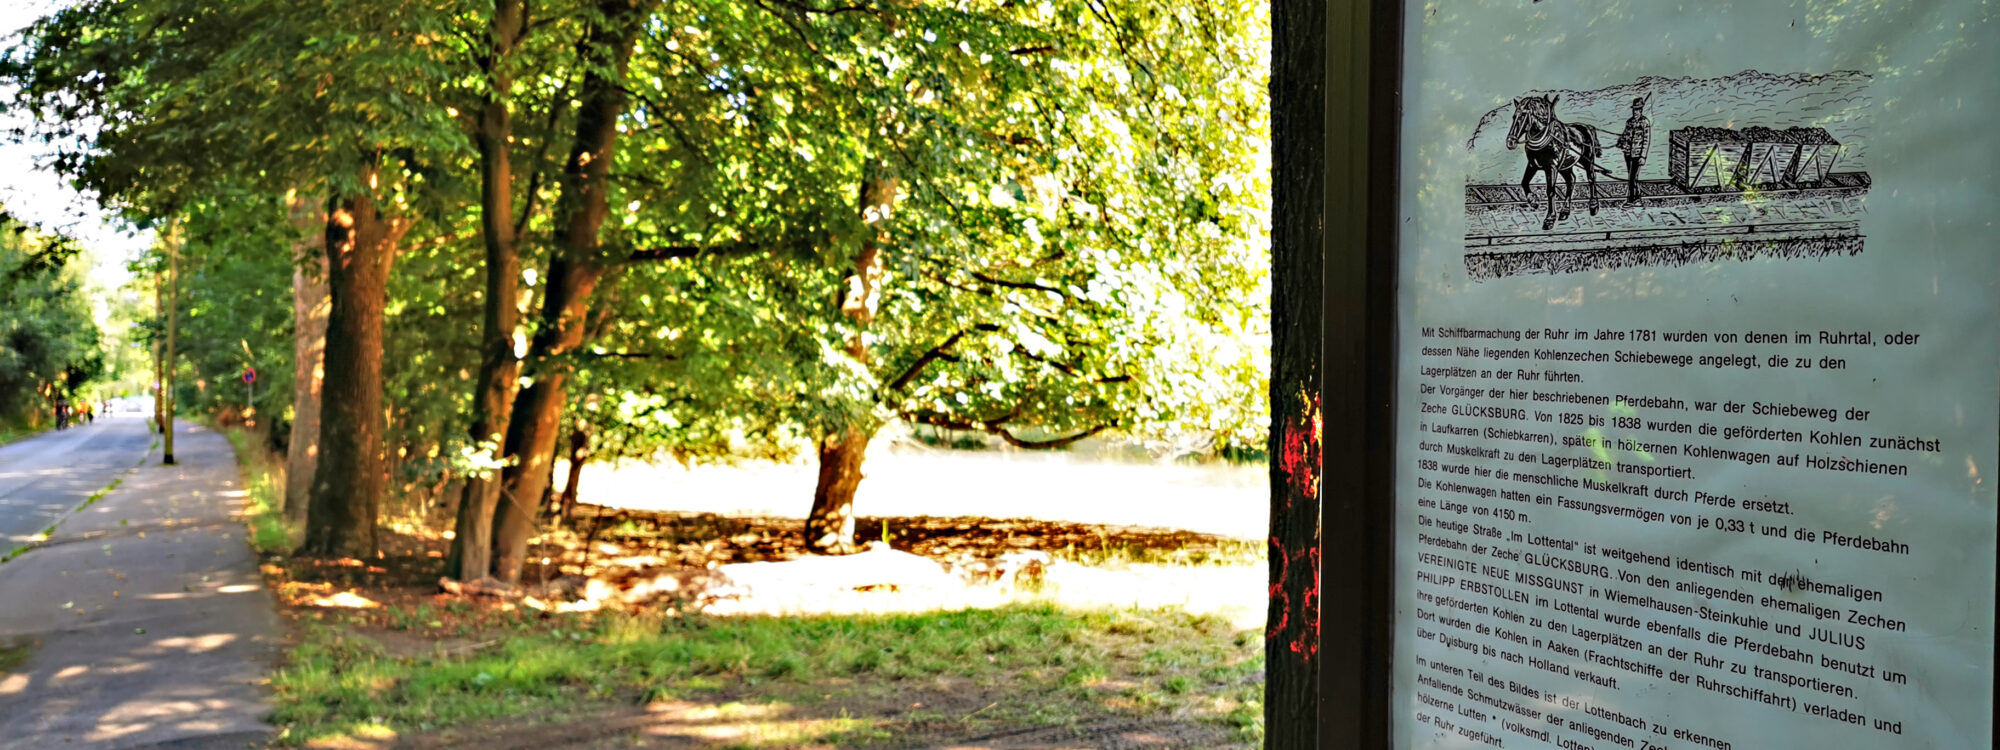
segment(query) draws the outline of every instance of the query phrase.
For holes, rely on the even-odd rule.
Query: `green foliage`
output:
[[[187,208],[180,234],[185,240],[180,252],[176,331],[178,369],[176,404],[192,413],[243,412],[248,400],[254,397],[257,416],[267,425],[290,412],[294,384],[291,235],[283,204],[276,197],[258,193],[236,193],[220,198],[195,202]],[[257,371],[253,390],[241,380],[247,367]]]
[[[0,212],[0,312],[0,394],[0,425],[13,423],[46,424],[55,393],[73,394],[86,383],[101,374],[104,366],[99,331],[83,297],[80,277],[68,265],[77,250],[69,242],[37,232]]]
[[[994,433],[1022,445],[1105,429],[1194,453],[1263,443],[1268,284],[1264,8],[1245,2],[1198,8],[1133,2],[1108,11],[1095,6],[923,5],[861,13],[819,14],[737,3],[685,28],[658,30],[633,61],[638,96],[611,201],[628,209],[608,237],[614,247],[677,251],[682,260],[633,265],[609,295],[619,310],[597,341],[596,374],[606,383],[607,441],[617,453],[642,455],[653,445],[684,455],[772,453],[850,424],[897,420]],[[869,363],[855,362],[845,344],[860,332],[838,303],[863,237],[886,233],[887,260],[879,311],[867,329]],[[886,174],[898,180],[900,196],[890,217],[868,226],[854,196],[865,179]]]
[[[399,258],[399,272],[391,279],[389,307],[385,310],[384,386],[386,403],[391,407],[387,444],[402,455],[395,485],[431,485],[447,475],[468,473],[473,469],[463,461],[462,449],[467,447],[466,426],[471,407],[472,376],[479,368],[478,350],[483,268],[467,259],[477,257],[476,242],[418,242]]]
[[[569,419],[591,432],[596,457],[785,458],[829,432],[901,420],[1035,447],[1096,433],[1146,441],[1163,453],[1240,454],[1264,443],[1268,348],[1267,8],[1249,0],[1189,5],[1153,0],[890,4],[833,12],[811,3],[699,0],[654,10],[623,79],[628,100],[611,169],[603,259],[609,263],[576,365]],[[218,410],[241,400],[241,366],[257,366],[259,415],[280,416],[290,396],[289,229],[278,195],[371,188],[391,215],[424,218],[402,243],[385,315],[388,446],[410,486],[481,470],[466,439],[483,304],[477,160],[470,145],[470,117],[492,81],[481,69],[491,5],[471,2],[92,0],[36,24],[8,57],[5,72],[49,136],[74,136],[56,166],[139,215],[187,220],[182,403]],[[557,233],[554,188],[576,126],[576,86],[593,57],[578,51],[594,5],[532,3],[530,31],[508,59],[514,164],[523,268],[544,267]],[[865,240],[885,249],[877,310],[864,329],[840,304]],[[864,182],[888,179],[898,187],[888,216],[864,216],[857,197]],[[528,283],[522,341],[535,338],[537,287]],[[378,185],[353,183],[367,164],[383,167]]]
[[[21,88],[16,102],[46,123],[38,134],[70,136],[52,141],[55,167],[112,202],[134,208],[144,219],[161,220],[222,190],[252,187],[272,196],[294,188],[375,193],[390,204],[407,205],[431,158],[462,147],[446,109],[433,102],[434,83],[452,77],[444,20],[451,9],[446,0],[431,3],[279,0],[215,3],[198,0],[94,0],[68,7],[32,25],[9,57],[6,72]],[[360,184],[360,167],[383,162],[403,168],[376,185]]]
[[[464,250],[450,233],[462,229],[471,175],[470,149],[457,120],[475,80],[458,23],[468,11],[457,2],[200,2],[196,0],[122,0],[78,3],[34,24],[8,56],[4,72],[19,88],[15,104],[37,115],[41,125],[27,133],[51,140],[55,166],[143,223],[187,222],[181,289],[181,403],[200,410],[237,409],[248,396],[239,378],[245,366],[256,366],[258,415],[287,426],[293,381],[290,291],[295,235],[280,197],[295,191],[312,205],[332,194],[372,193],[387,217],[422,222],[404,239],[431,253]],[[464,399],[436,398],[448,383],[422,355],[399,358],[395,348],[432,343],[391,331],[387,395],[404,410],[451,410]],[[446,419],[405,419],[395,414],[390,439]],[[404,285],[399,310],[429,311],[424,293]],[[391,317],[406,333],[436,330]],[[460,277],[477,266],[454,257]]]

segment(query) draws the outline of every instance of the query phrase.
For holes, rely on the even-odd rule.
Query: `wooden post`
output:
[[[164,418],[165,398],[165,358],[164,335],[154,337],[152,346],[155,402],[152,429],[161,429],[166,423]],[[156,316],[163,321],[166,314],[166,275],[164,267],[155,276]]]
[[[174,396],[174,380],[176,360],[176,336],[178,280],[178,246],[181,240],[178,222],[170,225],[164,244],[168,257],[166,309],[166,341],[162,368],[163,372],[161,403],[161,426],[164,434],[163,465],[175,465],[173,421],[175,413]]]

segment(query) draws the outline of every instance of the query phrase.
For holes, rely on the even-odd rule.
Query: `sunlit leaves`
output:
[[[609,263],[585,348],[573,353],[575,416],[590,426],[607,455],[774,456],[845,425],[912,419],[1059,435],[1110,425],[1126,435],[1199,449],[1262,441],[1269,287],[1265,6],[1251,1],[1185,4],[1157,0],[868,4],[852,13],[811,12],[818,5],[767,0],[692,0],[661,10],[644,30],[624,80],[626,102],[606,198],[614,213],[600,237]],[[243,267],[245,282],[190,277],[192,337],[239,326],[265,338],[258,350],[281,350],[284,247],[257,229],[256,199],[222,205],[226,193],[345,187],[360,159],[381,158],[385,177],[374,189],[397,213],[425,218],[405,240],[391,286],[386,364],[391,442],[419,455],[462,456],[481,306],[477,171],[465,125],[489,83],[476,64],[483,6],[469,1],[100,0],[40,25],[15,58],[29,104],[50,120],[86,123],[84,147],[64,156],[73,173],[129,206],[194,210],[216,225],[245,227],[191,247],[197,269]],[[548,206],[576,115],[575,83],[594,56],[576,54],[588,5],[535,2],[535,30],[508,61],[525,268],[546,258],[555,231]],[[879,235],[886,249],[879,311],[865,327],[840,311],[838,299],[862,241]],[[856,198],[869,174],[893,175],[900,187],[893,214],[871,223]],[[202,353],[196,366],[210,372],[230,363]],[[650,252],[669,259],[621,263],[622,256]],[[868,345],[862,361],[847,350],[857,336]],[[530,280],[525,309],[545,290]]]
[[[67,391],[97,376],[105,364],[99,348],[99,331],[81,293],[80,275],[67,264],[72,255],[61,248],[62,241],[19,223],[0,212],[0,315],[0,423],[11,423],[25,417],[28,411],[42,409],[56,389]]]
[[[765,244],[766,262],[697,261],[670,274],[644,270],[626,279],[685,299],[644,312],[690,322],[692,350],[669,372],[726,414],[727,392],[697,385],[707,372],[756,406],[826,430],[846,420],[912,416],[1060,431],[1116,424],[1132,435],[1178,440],[1199,434],[1212,443],[1261,441],[1267,260],[1261,7],[1246,3],[1207,15],[1140,4],[1115,10],[1116,25],[1079,4],[1074,13],[981,4],[906,7],[895,18],[792,16],[775,5],[716,10],[703,36],[676,36],[672,56],[634,62],[662,73],[699,65],[702,84],[728,90],[707,108],[648,116],[673,127],[631,130],[652,169],[620,183],[640,207],[628,227],[665,230],[680,224],[682,234],[634,235],[626,243]],[[888,164],[903,186],[889,232],[882,309],[864,334],[833,305],[863,230],[854,193],[872,159]],[[863,334],[873,355],[865,366],[846,355],[843,341]],[[669,76],[653,74],[646,102],[671,101]],[[700,191],[699,204],[648,198],[668,190]],[[776,379],[726,377],[723,372],[788,370]]]
[[[214,413],[223,406],[240,411],[254,395],[259,415],[283,414],[291,408],[294,381],[292,283],[295,260],[291,253],[296,243],[282,198],[254,191],[227,191],[212,199],[197,201],[186,206],[178,235],[179,273],[176,331],[178,367],[176,403],[193,414]],[[247,367],[259,373],[253,390],[239,378]]]

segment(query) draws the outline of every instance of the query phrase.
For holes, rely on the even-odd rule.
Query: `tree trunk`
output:
[[[165,404],[165,337],[163,329],[161,334],[155,337],[153,343],[155,408],[153,416],[152,430],[160,430],[164,424]],[[166,316],[166,294],[165,273],[164,268],[155,278],[156,306],[156,315],[163,322]]]
[[[807,549],[824,553],[844,554],[855,550],[853,496],[863,476],[861,467],[874,424],[852,424],[819,440],[819,469],[812,507],[806,522]],[[854,331],[847,343],[848,355],[865,366],[873,362],[865,338],[879,307],[886,255],[886,232],[879,231],[864,240],[840,301],[841,312],[854,322]],[[898,181],[873,167],[861,186],[858,209],[867,224],[880,227],[893,211]]]
[[[543,484],[544,489],[536,507],[545,512],[553,506],[553,502],[557,496],[555,480],[556,474],[555,468],[557,456],[556,448],[552,447],[551,455],[546,463],[548,470],[548,475]]]
[[[168,253],[168,274],[166,334],[165,352],[162,367],[164,375],[161,424],[164,442],[163,453],[163,465],[175,465],[173,421],[176,413],[174,401],[175,371],[177,367],[176,330],[178,299],[178,245],[181,240],[181,235],[176,226],[170,230],[165,246]]]
[[[846,554],[855,551],[855,527],[854,496],[863,477],[862,466],[870,436],[867,431],[856,429],[823,438],[818,445],[819,467],[813,502],[806,526],[808,548],[821,553]]]
[[[493,516],[494,577],[504,581],[518,582],[528,543],[541,515],[540,502],[549,485],[556,439],[559,431],[570,366],[559,358],[581,345],[583,315],[589,296],[601,274],[603,266],[570,264],[552,260],[550,270],[554,276],[546,290],[542,327],[531,346],[529,359],[535,363],[533,382],[516,400],[505,443],[509,464],[502,469],[499,501]]]
[[[610,164],[626,99],[623,84],[629,58],[654,3],[629,0],[600,0],[601,22],[592,24],[580,48],[603,56],[587,67],[580,87],[576,129],[561,180],[561,191],[556,210],[556,251],[550,262],[539,328],[527,354],[533,384],[521,394],[509,424],[506,446],[510,464],[502,471],[500,501],[494,515],[494,575],[502,581],[519,581],[529,540],[541,515],[538,505],[551,478],[550,465],[560,424],[570,366],[564,358],[583,342],[593,292],[608,268],[600,247],[599,232],[609,213],[606,194]]]
[[[1320,411],[1323,302],[1327,228],[1327,164],[1334,159],[1356,157],[1328,153],[1329,143],[1346,150],[1351,142],[1332,139],[1328,132],[1327,87],[1341,83],[1328,80],[1329,52],[1363,60],[1365,48],[1342,43],[1345,37],[1326,34],[1330,10],[1353,16],[1351,5],[1299,0],[1283,0],[1272,5],[1272,153],[1288,155],[1272,163],[1272,309],[1270,472],[1267,629],[1265,636],[1265,747],[1271,750],[1305,750],[1321,747],[1320,624],[1321,456]],[[1355,683],[1372,685],[1372,677],[1356,674]],[[1303,43],[1325,36],[1328,44]]]
[[[331,304],[325,353],[320,463],[315,470],[305,542],[300,554],[327,557],[368,557],[377,550],[376,523],[385,483],[383,441],[382,327],[388,277],[396,243],[406,225],[380,216],[372,194],[362,192],[337,198],[329,211],[326,234]],[[375,169],[364,168],[360,185],[374,184]]]
[[[475,385],[470,435],[475,446],[490,446],[492,455],[499,456],[516,394],[520,366],[512,345],[519,322],[519,287],[521,272],[513,214],[513,190],[511,167],[511,114],[505,98],[512,84],[505,63],[524,29],[520,0],[495,0],[489,26],[490,51],[480,61],[492,87],[478,116],[474,140],[481,158],[481,228],[486,254],[486,287],[481,346],[481,365]],[[447,575],[472,581],[490,574],[492,566],[492,529],[501,487],[498,471],[468,477],[459,507],[453,542],[446,566]]]
[[[577,502],[579,483],[589,444],[589,434],[584,424],[579,421],[573,427],[570,435],[566,481],[561,496],[558,517],[565,526],[572,520],[574,509]]]
[[[284,512],[287,522],[302,525],[306,520],[312,482],[319,457],[321,399],[324,368],[323,361],[329,305],[326,255],[320,247],[324,237],[315,237],[310,229],[324,226],[324,220],[303,197],[295,194],[290,202],[291,218],[300,235],[294,249],[296,263],[294,272],[295,358],[294,412],[288,448]]]

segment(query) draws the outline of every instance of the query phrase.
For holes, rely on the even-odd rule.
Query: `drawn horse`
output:
[[[1508,150],[1524,145],[1527,162],[1521,182],[1524,193],[1532,200],[1530,185],[1537,172],[1543,172],[1549,198],[1547,213],[1541,226],[1544,231],[1550,230],[1558,220],[1567,218],[1574,185],[1574,171],[1580,168],[1587,180],[1588,208],[1591,215],[1598,213],[1595,179],[1598,174],[1615,177],[1596,163],[1602,153],[1597,127],[1581,123],[1564,123],[1556,117],[1554,110],[1558,96],[1515,98],[1515,112],[1505,143]],[[1564,183],[1563,207],[1559,213],[1556,206],[1555,181],[1559,173]]]

